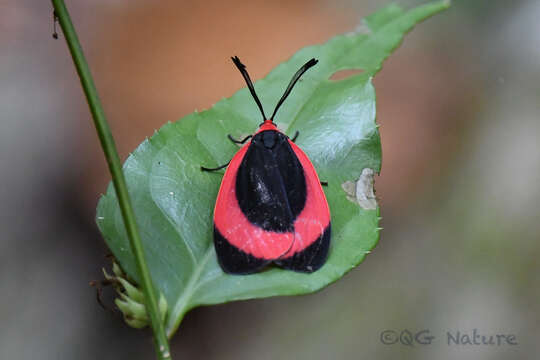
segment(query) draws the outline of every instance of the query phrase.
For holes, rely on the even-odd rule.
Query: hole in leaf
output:
[[[362,69],[344,69],[346,70],[341,70],[336,72],[331,75],[329,79],[333,81],[336,81],[343,80],[350,77],[361,73],[365,71]]]
[[[347,195],[347,199],[351,201],[360,205],[363,209],[368,210],[373,210],[377,208],[377,201],[374,192],[374,171],[369,168],[364,168],[361,173],[360,177],[356,182],[348,181],[342,184],[342,188]]]

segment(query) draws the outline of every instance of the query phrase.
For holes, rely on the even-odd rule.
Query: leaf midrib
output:
[[[213,252],[213,246],[208,246],[208,247],[202,259],[196,266],[186,286],[169,314],[167,326],[167,336],[171,337],[178,327],[182,319],[182,315],[187,307],[187,306],[197,287],[197,283]]]

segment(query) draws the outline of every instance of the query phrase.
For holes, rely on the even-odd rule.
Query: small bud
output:
[[[109,274],[104,268],[103,270],[104,276],[108,281],[112,282],[119,295],[114,301],[119,310],[122,312],[125,322],[130,326],[136,328],[142,328],[149,325],[149,317],[146,308],[146,303],[144,293],[137,286],[130,282],[127,276],[116,262],[113,262],[113,271],[114,275]],[[167,314],[168,306],[167,302],[163,294],[160,292],[158,302],[158,309],[162,320],[165,320]]]

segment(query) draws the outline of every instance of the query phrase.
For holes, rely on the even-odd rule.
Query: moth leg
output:
[[[227,136],[231,142],[238,144],[243,144],[249,139],[254,135],[249,135],[245,137],[245,138],[241,140],[237,140],[233,138],[229,133]]]
[[[238,144],[243,144],[249,139],[253,136],[251,135],[249,135],[245,137],[245,138],[241,140],[237,140],[233,138],[229,133],[227,136],[231,142]],[[209,168],[202,166],[201,165],[201,170],[204,171],[210,172],[219,170],[224,168],[228,166],[230,162],[230,161],[225,164],[221,166],[219,166],[215,168]]]
[[[201,166],[201,171],[205,171],[210,172],[219,170],[224,168],[228,166],[230,162],[230,161],[225,164],[221,166],[219,166],[215,168],[208,168]]]
[[[324,181],[320,181],[320,184],[323,186],[328,186],[328,182]]]
[[[290,140],[293,142],[295,142],[299,134],[299,131],[296,131],[292,139]]]

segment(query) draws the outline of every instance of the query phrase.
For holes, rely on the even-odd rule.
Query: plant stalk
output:
[[[134,255],[146,301],[146,307],[153,331],[157,357],[161,360],[167,360],[171,358],[168,341],[165,333],[163,324],[160,318],[156,294],[147,265],[139,232],[120,161],[112,134],[104,114],[91,74],[69,14],[63,0],[52,0],[53,7],[66,40],[90,108],[96,129],[111,175],[129,240]]]

